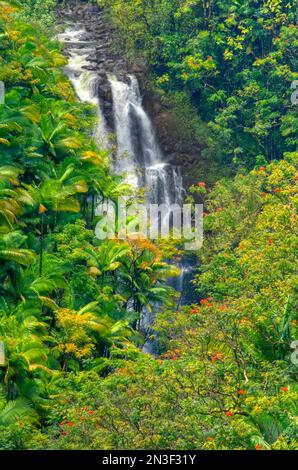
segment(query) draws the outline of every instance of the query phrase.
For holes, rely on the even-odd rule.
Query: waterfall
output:
[[[170,218],[170,205],[183,203],[183,186],[181,173],[179,168],[166,163],[160,148],[150,119],[143,106],[138,82],[135,76],[129,75],[129,84],[119,80],[114,76],[109,78],[112,91],[114,118],[117,141],[117,157],[115,171],[127,174],[127,181],[138,187],[145,187],[147,195],[147,202],[153,204],[165,204],[168,210],[164,215],[166,219]],[[143,348],[144,353],[154,354],[155,340],[150,338],[155,314],[144,309],[141,321],[141,328],[147,335],[147,339]],[[180,284],[175,284],[183,289],[184,270],[181,269]]]
[[[111,88],[112,88],[114,116],[115,129],[117,140],[117,156],[115,164],[115,172],[126,175],[126,180],[134,186],[139,187],[139,178],[137,172],[137,164],[132,137],[130,118],[130,109],[133,97],[130,96],[130,88],[124,83],[119,81],[115,78],[110,78]]]
[[[176,203],[181,204],[183,200],[183,188],[182,179],[179,168],[167,164],[158,144],[152,124],[148,116],[143,107],[138,81],[135,76],[129,75],[130,84],[120,81],[114,76],[109,79],[112,89],[114,116],[118,148],[115,170],[120,173],[126,173],[129,175],[128,180],[138,187],[145,187],[148,195],[148,200],[150,203],[171,205]]]
[[[150,118],[144,109],[138,82],[135,76],[128,75],[129,84],[120,80],[115,76],[109,76],[112,93],[114,122],[117,141],[117,153],[114,168],[116,173],[125,174],[128,182],[136,187],[146,187],[148,202],[156,204],[164,204],[168,207],[172,204],[182,204],[184,191],[180,169],[166,162],[158,143]],[[59,40],[66,46],[69,56],[68,63],[65,70],[73,85],[79,99],[96,106],[98,117],[98,123],[93,136],[100,147],[108,147],[107,130],[98,95],[98,89],[99,85],[97,71],[89,70],[91,63],[88,58],[95,48],[91,40],[86,40],[86,29],[78,25],[71,25],[65,32],[58,35]]]
[[[144,108],[137,78],[133,75],[128,75],[126,82],[107,72],[112,94],[114,125],[117,142],[117,150],[114,165],[114,171],[119,174],[125,175],[126,181],[137,188],[144,187],[147,195],[147,202],[153,204],[164,204],[169,210],[163,217],[170,217],[170,205],[183,203],[184,191],[180,169],[167,162],[160,148],[150,119]],[[104,118],[98,93],[100,84],[96,69],[89,59],[90,55],[95,52],[95,46],[92,41],[86,39],[88,35],[85,29],[78,24],[70,26],[65,32],[59,35],[59,40],[65,44],[69,57],[68,63],[65,70],[73,85],[79,99],[96,106],[98,117],[98,123],[94,133],[94,138],[100,147],[105,148],[109,146],[107,129]],[[150,335],[154,316],[145,311],[141,320],[143,330]],[[143,351],[153,354],[154,342],[147,338]],[[182,266],[182,273],[177,282],[173,281],[172,285],[183,288],[184,271]]]

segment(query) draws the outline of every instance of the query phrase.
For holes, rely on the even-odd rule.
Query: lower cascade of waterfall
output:
[[[126,181],[137,188],[144,187],[147,195],[147,202],[153,204],[165,204],[170,210],[170,206],[174,204],[182,205],[183,201],[184,191],[180,169],[167,163],[157,141],[151,121],[143,106],[138,81],[134,75],[127,75],[127,82],[108,72],[107,79],[111,89],[115,132],[117,140],[117,150],[114,165],[114,172],[125,175]],[[83,24],[75,24],[68,27],[64,33],[59,34],[59,40],[63,42],[69,57],[68,64],[65,68],[66,73],[71,81],[80,100],[90,103],[96,106],[98,117],[98,123],[94,133],[95,142],[102,148],[107,148],[109,144],[107,127],[102,110],[98,91],[100,86],[99,78],[93,64],[88,59],[95,50],[95,44],[86,38],[86,31]],[[154,354],[154,343],[149,338],[153,319],[149,312],[144,312],[140,323],[143,331],[148,332],[148,338],[143,350],[148,353]],[[184,288],[184,273],[191,268],[181,265],[181,276],[172,282],[173,286],[179,290]],[[98,43],[96,47],[102,47]]]

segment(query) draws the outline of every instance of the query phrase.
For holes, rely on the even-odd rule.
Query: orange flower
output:
[[[193,307],[190,311],[190,314],[194,315],[199,313],[199,310],[196,306],[194,309]]]
[[[266,167],[265,166],[261,166],[260,168],[259,166],[259,171],[265,171],[266,169]]]
[[[289,390],[288,387],[281,387],[281,389],[279,390],[286,392],[290,391]]]
[[[205,440],[210,441],[214,441],[214,438],[212,437],[207,437],[207,439]]]
[[[225,413],[227,417],[229,417],[233,416],[233,413],[230,411],[228,411]]]
[[[204,182],[199,182],[198,185],[200,187],[206,187],[206,183]]]
[[[219,308],[220,311],[226,311],[227,310],[227,306],[225,305],[221,305]]]
[[[93,415],[94,413],[94,411],[90,410],[87,412],[89,415]]]
[[[241,389],[237,391],[237,394],[240,395],[244,395],[244,393],[245,393],[243,389]]]
[[[212,353],[211,358],[211,359],[213,363],[217,361],[222,359],[222,355],[217,353]]]
[[[40,204],[39,207],[39,214],[42,214],[46,212],[47,210],[47,208],[42,204]]]
[[[273,192],[275,193],[279,193],[280,192],[280,188],[274,188]]]
[[[256,450],[258,451],[262,450],[262,446],[259,444],[258,443],[255,447]]]
[[[271,238],[268,239],[268,244],[271,245],[273,244],[273,239]]]
[[[74,425],[74,423],[73,422],[69,422],[67,423],[69,427],[73,427]]]

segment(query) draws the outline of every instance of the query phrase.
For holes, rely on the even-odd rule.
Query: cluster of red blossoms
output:
[[[211,357],[211,361],[214,363],[218,361],[221,361],[223,359],[223,355],[220,353],[214,353],[216,352],[212,353]]]
[[[190,314],[193,315],[200,313],[199,312],[199,307],[194,307],[190,310]]]
[[[163,354],[162,354],[161,358],[167,360],[174,360],[174,361],[178,360],[179,356],[180,352],[181,354],[181,349],[173,349],[175,350],[170,350]],[[159,361],[162,362],[164,361]]]
[[[213,299],[211,298],[213,297],[209,297],[205,299],[201,299],[200,302],[201,305],[209,308],[210,307],[213,305],[211,303]]]
[[[59,424],[59,426],[63,428],[66,426],[70,427],[71,428],[75,426],[75,422],[73,421],[69,421],[66,419]],[[90,416],[94,415],[95,412],[89,408],[88,407],[84,407],[83,409],[82,407],[82,412],[85,412]],[[85,417],[81,415],[79,418],[79,420],[80,422],[85,421],[86,418]],[[66,436],[67,434],[67,432],[63,429],[62,428],[61,435]]]
[[[209,297],[205,299],[201,299],[199,303],[200,303],[200,306],[209,308],[212,307],[212,297]],[[199,306],[194,306],[190,309],[189,313],[192,315],[195,315],[200,313],[200,311]]]

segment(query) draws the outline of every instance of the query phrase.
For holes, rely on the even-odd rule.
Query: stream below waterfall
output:
[[[183,182],[179,168],[168,163],[158,143],[150,118],[144,108],[138,81],[135,75],[127,73],[125,79],[110,68],[106,72],[106,84],[110,85],[112,105],[112,114],[114,123],[113,130],[115,134],[117,145],[117,150],[114,159],[114,172],[123,175],[128,183],[138,188],[145,188],[148,203],[166,205],[169,209],[172,204],[182,205],[184,196]],[[96,106],[98,118],[96,127],[93,136],[97,144],[102,148],[109,148],[109,127],[105,118],[100,97],[100,88],[102,84],[102,79],[98,74],[92,58],[96,52],[102,51],[104,63],[105,38],[94,41],[90,40],[90,36],[84,23],[67,21],[65,30],[57,36],[63,44],[68,57],[68,62],[65,71],[72,83],[79,99],[92,104]],[[185,284],[190,285],[194,269],[194,264],[190,262],[180,264],[181,275],[170,282],[174,288],[182,293],[185,289]],[[145,312],[142,319],[142,329],[149,338],[154,318]],[[153,343],[148,339],[144,347],[144,352],[153,353]],[[180,303],[188,303],[189,299],[185,298]]]

